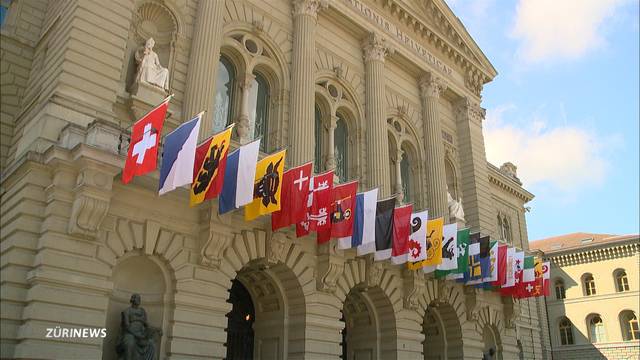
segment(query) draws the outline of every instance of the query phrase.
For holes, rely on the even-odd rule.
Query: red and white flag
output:
[[[333,170],[326,173],[314,176],[309,184],[309,195],[307,203],[306,215],[304,220],[297,223],[296,228],[297,237],[305,236],[312,231],[323,232],[329,230],[331,225],[329,215],[332,199],[331,195],[334,175]]]
[[[317,237],[318,243],[323,243],[330,240],[330,238],[339,238],[352,236],[353,230],[353,218],[355,214],[356,199],[356,195],[358,184],[357,180],[347,183],[338,185],[332,188],[332,201],[330,209],[330,230],[323,232],[318,232]]]
[[[309,193],[309,184],[311,179],[312,163],[308,163],[303,165],[290,169],[284,173],[283,177],[281,199],[281,210],[276,212],[272,213],[272,229],[273,231],[299,222],[305,220],[306,216]]]
[[[165,118],[171,96],[164,100],[161,104],[149,112],[135,123],[133,124],[127,157],[125,163],[122,175],[122,181],[125,185],[130,182],[134,176],[139,176],[155,170],[157,167],[157,159],[158,147]]]
[[[412,205],[406,205],[394,209],[393,217],[393,238],[391,260],[393,264],[401,264],[407,262],[409,254],[409,238],[412,230],[411,223],[412,212],[413,208]]]

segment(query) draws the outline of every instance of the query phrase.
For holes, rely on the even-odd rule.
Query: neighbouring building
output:
[[[357,255],[354,250],[338,250],[334,242],[318,247],[314,237],[296,238],[292,229],[271,233],[268,216],[246,223],[240,211],[219,216],[216,201],[190,208],[186,188],[158,197],[158,172],[137,178],[125,187],[120,181],[131,123],[173,92],[165,134],[200,111],[207,110],[201,130],[203,138],[235,121],[234,146],[262,136],[262,154],[288,146],[287,166],[315,160],[316,172],[335,168],[337,181],[358,180],[361,190],[380,187],[381,197],[398,194],[397,200],[448,218],[450,201],[462,201],[466,226],[528,251],[525,204],[533,198],[517,178],[516,167],[508,162],[499,168],[487,163],[482,129],[485,110],[480,106],[482,87],[498,73],[443,0],[275,0],[271,1],[169,0],[1,0],[1,85],[1,307],[0,358],[114,359],[121,315],[132,293],[140,293],[151,324],[163,330],[158,346],[161,359],[239,358],[272,359],[480,359],[488,349],[495,348],[499,359],[549,359],[551,354],[542,299],[511,300],[498,295]],[[107,338],[47,338],[45,329],[56,328],[107,328]],[[140,77],[137,61],[152,53],[141,48],[149,38],[154,38],[152,72]]]
[[[640,303],[640,239],[637,234],[620,236],[604,234],[574,233],[532,242],[531,248],[540,251],[545,259],[551,262],[551,296],[546,298],[546,304],[553,357],[555,359],[598,359],[623,360],[640,358],[640,331],[638,325],[638,318]]]

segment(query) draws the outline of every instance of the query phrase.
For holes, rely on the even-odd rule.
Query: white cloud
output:
[[[511,35],[521,41],[519,52],[519,56],[526,61],[531,62],[560,59],[571,59],[578,58],[591,50],[602,46],[605,42],[603,35],[603,22],[614,15],[619,6],[630,0],[519,0],[516,10],[515,21]]]
[[[510,104],[488,110],[484,127],[485,143],[487,158],[491,163],[499,165],[507,161],[513,162],[518,168],[518,176],[526,186],[532,186],[538,184],[546,184],[551,185],[562,191],[571,192],[602,183],[605,178],[608,164],[604,151],[610,139],[576,126],[564,125],[556,127],[547,127],[547,121],[539,117],[530,119],[524,127],[519,127],[503,121],[504,114],[517,108]]]

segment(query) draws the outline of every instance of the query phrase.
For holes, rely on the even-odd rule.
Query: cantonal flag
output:
[[[375,235],[376,251],[374,255],[374,261],[383,260],[391,257],[392,250],[394,209],[396,200],[395,197],[377,201],[375,224]]]
[[[411,233],[409,238],[408,247],[409,251],[407,260],[409,269],[418,269],[422,267],[422,261],[426,259],[426,240],[428,217],[428,210],[411,214]]]
[[[353,216],[355,213],[356,197],[356,193],[358,185],[358,181],[353,181],[348,183],[338,185],[333,187],[332,192],[332,199],[330,217],[330,229],[323,232],[318,232],[317,237],[318,243],[323,243],[327,241],[331,238],[341,238],[351,236],[353,231]]]
[[[375,230],[376,226],[375,225],[378,189],[376,188],[358,195],[357,212],[358,216],[354,222],[354,233],[352,237],[352,247],[356,247],[358,256],[369,254],[375,252]]]
[[[286,154],[286,150],[282,150],[274,154],[265,157],[256,164],[256,170],[253,191],[253,201],[245,206],[245,220],[249,221],[254,219],[261,215],[269,214],[280,209],[281,205],[280,199],[281,195],[281,181],[283,174]]]
[[[508,248],[507,245],[501,244],[498,248],[497,265],[496,263],[497,271],[497,280],[492,283],[493,286],[502,286],[506,281],[506,265],[507,252]]]
[[[517,297],[523,298],[532,297],[535,289],[535,258],[532,256],[525,256],[524,263],[524,268],[522,272],[521,279],[517,287]]]
[[[393,229],[393,241],[391,259],[392,263],[397,264],[401,264],[407,261],[409,249],[408,244],[409,238],[411,231],[411,218],[413,206],[411,205],[407,205],[405,206],[399,207],[394,210]]]
[[[214,135],[196,148],[195,162],[193,168],[193,180],[190,192],[190,205],[192,206],[201,203],[205,200],[215,198],[220,194],[223,185],[228,153],[230,144],[231,133],[233,124],[221,132]]]
[[[312,231],[325,231],[330,229],[329,213],[332,199],[331,194],[333,186],[334,171],[330,171],[313,177],[309,184],[309,193],[307,205],[305,212],[305,219],[296,224],[296,231],[297,237],[305,236]]]
[[[309,184],[313,164],[310,161],[309,163],[290,169],[284,173],[283,177],[281,199],[281,210],[272,213],[272,229],[273,231],[296,223],[305,219],[307,204],[309,193]]]

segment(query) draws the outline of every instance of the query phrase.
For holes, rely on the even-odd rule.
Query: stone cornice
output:
[[[534,195],[522,187],[522,186],[512,179],[501,173],[499,169],[492,164],[487,162],[489,182],[499,187],[505,191],[515,196],[520,199],[525,203],[531,201],[534,197]]]
[[[483,85],[492,80],[498,73],[468,33],[462,24],[443,1],[437,0],[424,1],[421,9],[414,9],[407,1],[397,0],[378,0],[374,1],[393,14],[394,20],[412,29],[414,34],[420,37],[447,57],[461,69],[465,79],[465,84],[468,89],[479,95]],[[352,3],[355,0],[343,0]]]
[[[585,249],[579,248],[551,254],[545,254],[544,258],[549,260],[556,266],[560,267],[595,262],[631,256],[640,252],[640,245],[637,238],[634,238],[625,243],[613,245],[609,244],[601,244],[601,246],[595,246]]]

